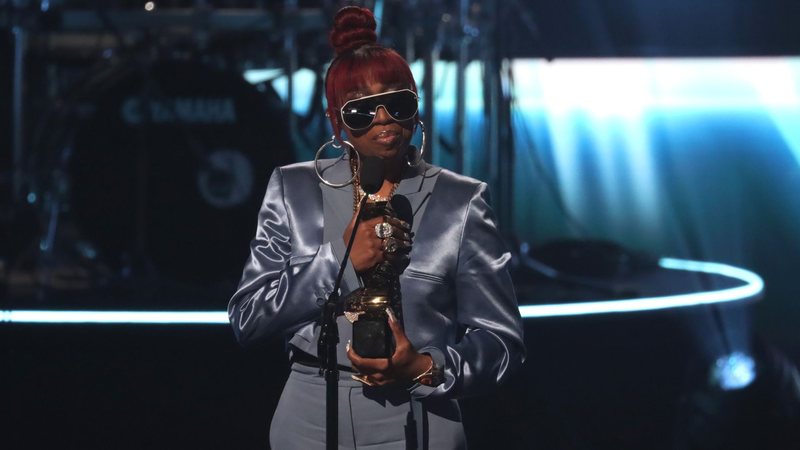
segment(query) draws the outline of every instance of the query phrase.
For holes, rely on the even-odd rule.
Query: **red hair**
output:
[[[402,86],[417,91],[413,75],[407,62],[394,50],[377,44],[376,23],[372,12],[365,8],[350,6],[341,9],[335,16],[333,29],[330,34],[330,42],[336,54],[328,70],[325,81],[328,112],[334,132],[338,136],[340,131],[338,114],[347,94],[377,82],[387,86]]]

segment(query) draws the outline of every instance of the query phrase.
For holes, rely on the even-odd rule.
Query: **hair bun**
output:
[[[376,22],[373,14],[369,9],[355,6],[348,6],[339,10],[334,18],[333,30],[330,33],[330,42],[337,56],[343,53],[360,47],[364,45],[375,44],[377,41],[377,36],[375,32],[376,26]]]

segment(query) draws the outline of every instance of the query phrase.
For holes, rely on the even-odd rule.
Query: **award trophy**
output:
[[[353,324],[352,346],[355,352],[364,358],[390,358],[394,351],[394,341],[388,323],[387,307],[391,309],[399,321],[402,316],[401,297],[399,276],[408,264],[408,249],[398,248],[391,252],[387,252],[387,259],[362,274],[363,286],[347,296],[344,302],[344,314]],[[367,202],[363,213],[365,220],[380,216],[396,216],[390,203],[384,202]]]

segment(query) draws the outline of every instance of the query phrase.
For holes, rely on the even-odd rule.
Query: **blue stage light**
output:
[[[8,311],[0,311],[0,322],[58,324],[85,324],[90,323],[101,324],[229,324],[228,317],[226,311],[104,311],[52,310],[12,310]]]
[[[751,384],[756,379],[756,365],[754,360],[749,356],[740,352],[733,352],[731,354],[718,358],[712,367],[710,375],[712,384],[718,386],[724,390],[736,390],[744,388]]]
[[[739,268],[723,264],[668,258],[663,258],[658,262],[663,269],[694,271],[721,275],[738,279],[746,284],[732,288],[675,295],[630,299],[613,299],[576,303],[541,305],[527,305],[519,307],[523,318],[533,318],[608,313],[616,313],[642,311],[694,306],[708,304],[738,301],[758,298],[763,291],[764,285],[763,280],[755,273]]]
[[[757,299],[762,294],[764,286],[763,280],[755,273],[739,268],[723,264],[668,258],[663,258],[658,262],[663,269],[694,271],[721,275],[738,279],[745,283],[741,286],[725,289],[667,296],[631,299],[612,299],[577,303],[524,305],[519,307],[522,318],[536,318],[577,315],[632,312],[693,306],[707,304]],[[58,323],[65,324],[74,323],[143,324],[228,324],[228,317],[226,311],[86,311],[30,310],[0,310],[0,322],[23,323]]]

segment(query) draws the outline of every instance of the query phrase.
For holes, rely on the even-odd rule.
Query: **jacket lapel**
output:
[[[322,194],[323,214],[323,239],[321,243],[341,241],[345,229],[352,217],[353,210],[352,185],[347,185],[340,188],[335,188],[320,182],[319,186]],[[319,161],[321,171],[324,178],[332,183],[341,184],[346,182],[351,178],[349,164],[349,160],[337,159]],[[342,282],[342,292],[350,292],[360,287],[354,273],[350,276],[347,275],[353,271],[351,270],[345,272]]]
[[[324,221],[323,242],[330,242],[336,239],[342,239],[342,234],[352,218],[353,210],[353,188],[351,184],[337,189],[319,182],[323,200],[323,215]],[[418,167],[407,169],[394,194],[405,196],[409,201],[414,216],[412,231],[416,232],[420,223],[433,188],[441,169],[422,162]],[[319,161],[321,171],[326,180],[339,184],[346,182],[351,178],[349,160],[335,159],[328,159]]]
[[[409,168],[404,178],[396,189],[395,194],[405,196],[409,201],[414,218],[412,226],[412,231],[416,233],[424,211],[427,201],[431,194],[437,177],[441,169],[431,166],[424,162],[415,168]]]
[[[319,184],[323,198],[324,238],[323,242],[328,242],[337,237],[341,238],[343,232],[352,217],[353,211],[353,197],[352,184],[339,188],[335,188],[320,182]],[[331,182],[338,184],[345,183],[351,178],[348,160],[320,160],[322,175]]]

